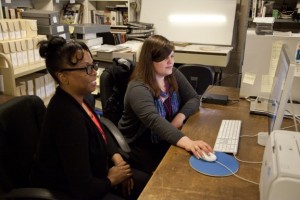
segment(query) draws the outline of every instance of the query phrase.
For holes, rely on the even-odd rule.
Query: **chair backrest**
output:
[[[26,96],[17,97],[5,103],[0,105],[0,190],[7,191],[14,188],[25,187],[29,187],[29,175],[38,143],[38,140],[41,132],[41,128],[46,109],[43,101],[38,96],[30,95]]]
[[[202,95],[205,91],[209,85],[213,85],[214,81],[214,72],[211,67],[203,65],[197,65],[199,64],[190,65],[186,64],[178,67],[178,69],[187,79],[199,95]]]
[[[114,58],[112,66],[106,68],[100,76],[100,96],[102,107],[103,112],[103,116],[107,118],[112,121],[116,126],[121,117],[124,107],[124,98],[128,83],[131,74],[135,66],[133,62],[129,60],[122,58]]]

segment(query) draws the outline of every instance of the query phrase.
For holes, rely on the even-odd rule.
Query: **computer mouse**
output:
[[[200,158],[205,161],[209,162],[213,162],[217,160],[217,158],[215,154],[214,153],[210,153],[206,154],[207,153],[203,152],[203,156],[201,157]]]

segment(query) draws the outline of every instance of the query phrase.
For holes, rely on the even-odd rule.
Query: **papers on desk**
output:
[[[223,53],[227,54],[234,48],[232,47],[226,46],[222,46],[204,45],[198,45],[192,44],[194,45],[180,46],[175,46],[175,50],[178,51],[186,51],[197,52],[202,53],[200,52],[209,53]]]
[[[143,42],[137,41],[128,41],[122,44],[116,45],[110,45],[106,44],[94,46],[90,48],[90,50],[102,52],[113,52],[120,51],[133,52],[137,52],[141,46],[142,46]]]
[[[141,47],[143,43],[144,42],[133,40],[129,40],[122,44],[117,45],[120,46],[121,46],[129,48],[131,51],[132,52],[137,52]]]
[[[111,52],[124,50],[128,47],[124,46],[114,45],[102,44],[104,45],[100,45],[93,49],[93,50],[101,52]]]

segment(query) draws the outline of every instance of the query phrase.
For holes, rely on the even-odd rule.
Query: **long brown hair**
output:
[[[142,46],[139,58],[139,61],[132,75],[130,80],[141,80],[150,90],[154,96],[158,98],[161,94],[161,90],[156,80],[154,67],[153,62],[159,62],[167,58],[170,54],[175,49],[174,44],[164,37],[160,35],[153,35],[145,40]],[[177,91],[178,87],[177,82],[173,73],[165,77],[165,81],[169,84],[169,92]]]

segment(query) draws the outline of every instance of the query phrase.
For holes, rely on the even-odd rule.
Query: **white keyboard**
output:
[[[217,138],[215,142],[214,149],[214,151],[230,153],[235,154],[237,153],[239,140],[240,133],[241,127],[241,120],[222,120],[222,122],[220,126]]]

